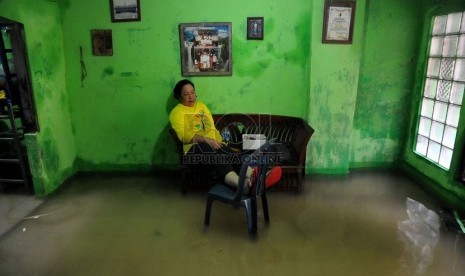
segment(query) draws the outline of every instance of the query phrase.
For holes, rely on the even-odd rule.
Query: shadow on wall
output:
[[[172,138],[169,133],[170,125],[168,118],[171,111],[178,103],[176,99],[170,95],[167,100],[166,105],[166,111],[167,117],[166,122],[162,121],[158,122],[160,125],[164,125],[163,129],[157,139],[154,145],[153,152],[151,160],[153,170],[177,170],[179,167],[179,161],[177,153],[175,144]]]

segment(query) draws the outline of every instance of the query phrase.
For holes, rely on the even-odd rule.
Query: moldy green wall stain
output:
[[[411,60],[416,60],[420,30],[422,19],[421,10],[417,9],[417,3],[410,1],[392,0],[388,1],[370,1],[364,42],[364,52],[360,75],[360,82],[357,95],[357,105],[352,133],[351,154],[350,160],[352,167],[371,167],[375,165],[392,166],[398,161],[404,144],[410,110],[409,106],[413,93],[413,77]],[[397,74],[387,73],[388,72],[397,72]]]
[[[110,76],[114,74],[114,68],[112,67],[106,67],[105,69],[104,67],[101,77],[102,81],[106,76]]]
[[[364,17],[365,19],[365,1],[357,1],[357,5],[354,26],[353,43],[348,45],[326,44],[321,43],[321,35],[324,1],[314,1],[312,26],[314,34],[312,38],[310,68],[310,92],[308,120],[315,129],[315,133],[310,143],[307,155],[307,172],[346,174],[349,168],[350,139],[356,104],[357,88],[362,52]]]

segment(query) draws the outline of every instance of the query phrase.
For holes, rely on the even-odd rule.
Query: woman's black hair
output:
[[[182,80],[178,81],[175,86],[173,90],[173,94],[174,98],[178,99],[179,101],[182,90],[183,87],[188,84],[192,85],[195,91],[195,87],[194,85],[190,80],[184,79]]]

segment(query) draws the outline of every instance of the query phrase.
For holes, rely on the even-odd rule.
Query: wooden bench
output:
[[[283,175],[280,181],[276,185],[272,187],[272,190],[301,192],[302,184],[305,173],[305,166],[307,147],[309,141],[315,130],[307,124],[305,120],[296,117],[265,114],[245,114],[233,113],[231,114],[213,114],[216,127],[222,134],[224,130],[228,130],[230,135],[229,145],[241,152],[242,146],[242,134],[263,134],[269,139],[276,138],[274,163],[281,166],[283,170]],[[182,189],[184,193],[190,191],[201,191],[208,190],[214,183],[215,176],[211,172],[207,172],[193,169],[183,162],[183,148],[181,142],[172,128],[170,132],[175,141],[179,157]]]

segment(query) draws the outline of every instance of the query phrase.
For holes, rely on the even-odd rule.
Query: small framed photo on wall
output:
[[[352,44],[354,21],[356,5],[356,1],[338,1],[326,0],[324,10],[323,34],[322,41],[323,43],[346,44]]]
[[[140,0],[110,0],[111,21],[115,23],[116,22],[141,21]]]
[[[264,26],[264,18],[262,17],[248,17],[247,20],[247,39],[250,40],[263,40]]]
[[[93,55],[102,56],[112,56],[113,54],[112,39],[112,30],[110,29],[91,29]]]

